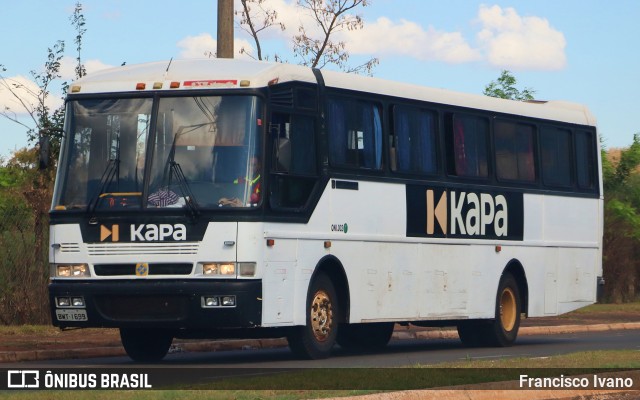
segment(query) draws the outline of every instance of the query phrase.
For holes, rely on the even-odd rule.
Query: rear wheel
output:
[[[173,340],[173,336],[169,333],[155,330],[145,329],[130,329],[120,328],[121,341],[126,352],[131,359],[137,362],[156,362],[162,360],[167,354]]]
[[[489,325],[486,338],[488,345],[500,347],[511,346],[516,340],[520,324],[521,312],[521,302],[519,290],[516,280],[510,273],[504,273],[500,281],[496,301],[495,319]]]
[[[345,324],[340,326],[337,338],[337,343],[342,347],[346,349],[363,350],[377,350],[385,347],[391,338],[394,330],[394,323],[368,323],[366,324]]]
[[[307,300],[307,307],[306,325],[294,327],[287,337],[290,348],[296,356],[306,359],[316,359],[327,358],[336,341],[339,316],[339,310],[335,288],[329,277],[321,273],[311,283]]]
[[[486,346],[495,347],[503,347],[510,346],[515,342],[520,325],[521,303],[520,295],[517,283],[514,277],[508,273],[504,273],[500,280],[496,300],[495,318],[491,320],[479,320],[461,321],[457,326],[458,333],[461,340],[464,345],[470,347]]]

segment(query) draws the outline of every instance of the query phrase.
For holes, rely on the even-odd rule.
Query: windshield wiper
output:
[[[192,131],[183,132],[185,128],[191,128],[196,129],[203,126],[210,125],[209,123],[186,126],[181,126],[176,132],[174,136],[172,145],[166,164],[168,171],[165,168],[165,176],[162,181],[168,182],[168,189],[171,185],[171,178],[175,175],[177,181],[192,218],[194,218],[200,213],[200,209],[194,194],[190,187],[186,177],[179,163],[175,161],[176,144],[178,137],[191,132]],[[168,173],[168,180],[167,177],[167,171]]]
[[[175,175],[179,186],[185,200],[185,202],[189,209],[192,218],[195,218],[200,212],[200,210],[195,197],[183,172],[179,164],[172,159],[169,163],[170,167],[169,184],[170,187],[171,176]]]
[[[110,159],[104,171],[100,181],[100,185],[92,197],[87,208],[87,211],[89,215],[93,214],[100,200],[102,195],[106,189],[113,181],[119,174],[119,167],[120,161],[118,157],[114,159]]]

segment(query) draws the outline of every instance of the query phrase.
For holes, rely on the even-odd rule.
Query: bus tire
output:
[[[129,329],[121,328],[120,331],[121,342],[128,356],[135,362],[156,362],[162,360],[167,354],[172,342],[173,338],[171,334],[160,331],[148,329]]]
[[[337,338],[337,343],[343,348],[351,350],[365,350],[369,351],[382,349],[387,345],[390,340],[394,330],[395,323],[368,323],[364,324],[345,324],[340,326]]]
[[[487,328],[487,333],[485,337],[487,345],[495,347],[505,347],[513,345],[517,337],[520,324],[521,314],[521,300],[517,282],[511,273],[504,273],[500,280],[496,300],[495,318],[490,323]]]
[[[331,351],[336,341],[340,312],[337,295],[333,284],[327,275],[321,273],[312,280],[306,302],[306,325],[293,327],[287,337],[289,347],[297,357],[305,359],[321,359],[329,357]]]

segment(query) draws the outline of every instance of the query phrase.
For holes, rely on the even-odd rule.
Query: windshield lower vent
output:
[[[170,264],[149,264],[148,275],[190,275],[193,268],[193,264],[179,263],[172,263]],[[99,264],[94,266],[94,269],[97,276],[136,276],[136,264]]]
[[[59,248],[61,253],[79,253],[80,251],[80,245],[77,243],[61,243]]]

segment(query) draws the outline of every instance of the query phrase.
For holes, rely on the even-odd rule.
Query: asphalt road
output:
[[[581,351],[604,350],[619,350],[623,349],[640,351],[640,330],[622,330],[618,331],[589,332],[565,334],[520,336],[514,346],[506,348],[466,348],[457,339],[403,340],[394,340],[383,350],[373,353],[350,353],[336,347],[331,358],[323,360],[296,360],[288,348],[169,354],[160,364],[148,365],[154,367],[166,367],[189,366],[225,368],[277,368],[288,369],[311,368],[384,368],[414,366],[418,364],[434,364],[472,359],[495,359],[511,357],[545,357]],[[147,367],[147,365],[133,363],[128,357],[107,357],[76,360],[58,360],[26,362],[13,365],[48,368],[65,367]],[[2,367],[11,368],[12,364],[6,364]]]
[[[110,357],[69,360],[56,360],[2,364],[3,369],[40,370],[43,377],[50,374],[96,374],[101,377],[113,374],[117,379],[124,374],[148,376],[152,385],[143,387],[231,389],[275,389],[303,390],[326,389],[367,389],[392,390],[456,385],[473,382],[474,370],[458,369],[439,369],[401,368],[419,365],[436,365],[444,362],[474,359],[498,359],[514,357],[545,357],[581,351],[600,350],[627,350],[640,351],[640,330],[616,330],[593,332],[520,336],[514,346],[507,348],[465,348],[458,339],[395,339],[383,350],[373,353],[350,353],[337,347],[330,359],[308,361],[296,360],[288,348],[207,352],[189,352],[169,354],[161,363],[147,365],[134,363],[127,357]],[[479,375],[493,374],[493,381],[517,381],[519,374],[529,372],[498,369],[482,370]],[[549,370],[551,374],[560,375],[566,371]]]

